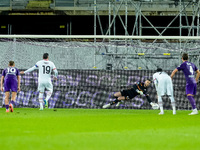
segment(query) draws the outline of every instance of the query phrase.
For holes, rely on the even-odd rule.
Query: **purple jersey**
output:
[[[184,74],[186,79],[186,83],[189,84],[196,84],[195,78],[194,75],[194,71],[195,73],[198,69],[193,63],[187,61],[183,62],[178,68],[177,66],[178,71],[182,70]]]
[[[17,92],[18,85],[17,76],[19,76],[19,70],[17,68],[13,67],[9,67],[5,69],[4,68],[2,75],[3,77],[4,75],[4,90],[5,92],[7,91],[11,91],[9,90],[16,92]]]
[[[5,77],[5,80],[11,78],[16,78],[16,80],[18,75],[19,77],[19,70],[17,68],[13,67],[9,67],[5,69],[4,68],[2,75],[3,76]]]

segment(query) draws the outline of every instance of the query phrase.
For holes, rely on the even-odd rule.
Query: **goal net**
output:
[[[70,36],[42,35],[38,36],[34,35],[0,35],[1,73],[8,65],[8,61],[11,60],[15,61],[16,67],[20,70],[25,70],[33,66],[38,61],[42,59],[43,53],[49,53],[50,58],[55,64],[59,73],[58,80],[53,82],[54,88],[54,92],[49,102],[50,108],[102,108],[102,106],[112,100],[114,93],[131,87],[136,81],[144,81],[148,78],[151,78],[156,69],[159,67],[171,75],[172,70],[181,64],[181,54],[185,52],[189,53],[191,62],[195,63],[199,69],[199,50],[200,46],[198,37],[175,37],[153,36]],[[38,71],[34,71],[25,75],[21,76],[21,91],[18,93],[16,101],[16,107],[39,107],[37,87],[38,83]],[[191,109],[190,105],[185,94],[185,81],[183,73],[181,72],[175,75],[173,82],[174,86],[174,94],[177,105],[177,109]],[[138,96],[133,99],[125,102],[118,107],[113,106],[112,108],[150,109],[151,108],[145,98],[146,97]],[[147,89],[151,99],[155,102],[157,102],[155,89],[153,84]],[[169,99],[164,96],[164,107],[168,109],[171,108]],[[4,93],[1,91],[0,104],[4,105]],[[198,90],[196,95],[199,95]]]

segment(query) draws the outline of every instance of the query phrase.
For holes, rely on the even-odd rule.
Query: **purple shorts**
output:
[[[18,88],[18,81],[15,79],[14,78],[10,79],[9,78],[5,80],[4,81],[4,92],[12,91],[13,92],[17,92]]]
[[[186,84],[186,95],[191,94],[192,95],[196,95],[197,84],[196,83],[194,84]]]

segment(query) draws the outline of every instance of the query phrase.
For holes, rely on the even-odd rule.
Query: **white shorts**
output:
[[[38,91],[40,92],[44,92],[45,90],[45,89],[49,91],[53,92],[53,86],[51,82],[39,82],[38,85]]]
[[[157,92],[158,96],[168,95],[172,95],[173,97],[173,86],[172,81],[170,77],[167,77],[160,79],[158,83],[158,88]]]

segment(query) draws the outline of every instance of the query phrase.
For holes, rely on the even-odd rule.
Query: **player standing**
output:
[[[120,106],[118,105],[120,104],[122,100],[128,100],[133,98],[137,96],[138,95],[142,95],[146,97],[148,102],[149,102],[153,109],[157,109],[159,108],[158,104],[152,102],[147,93],[147,87],[150,85],[151,81],[152,80],[148,79],[143,83],[144,82],[139,82],[135,83],[131,89],[129,89],[118,92],[115,93],[114,96],[116,99],[115,101],[111,101],[111,102],[103,106],[103,108],[107,108],[111,106],[112,105],[116,104],[116,106]]]
[[[158,99],[158,103],[160,108],[160,112],[159,115],[163,115],[164,114],[163,105],[162,96],[167,95],[168,95],[171,101],[173,111],[173,115],[177,114],[176,113],[175,102],[173,94],[173,89],[172,80],[170,76],[165,72],[163,72],[161,68],[159,68],[155,71],[157,72],[153,74],[153,78],[154,84],[156,88]]]
[[[199,70],[198,69],[193,63],[189,62],[188,61],[188,55],[189,54],[185,53],[182,55],[182,59],[183,63],[178,67],[174,70],[173,71],[171,75],[171,78],[173,78],[173,77],[177,71],[178,71],[182,70],[185,76],[186,82],[186,93],[187,97],[190,102],[192,106],[193,111],[188,115],[194,115],[198,114],[198,111],[196,107],[196,103],[194,97],[194,96],[196,93],[197,84],[196,84],[199,78],[200,74]],[[195,80],[194,73],[195,72],[197,73],[196,78]]]
[[[32,71],[36,69],[39,69],[38,86],[39,96],[40,110],[43,110],[43,101],[45,102],[45,107],[49,108],[48,107],[48,101],[52,94],[53,90],[53,86],[51,80],[51,73],[53,69],[54,75],[54,79],[58,79],[57,78],[58,73],[56,68],[53,62],[49,61],[49,55],[48,53],[44,53],[43,56],[43,60],[38,61],[35,66],[32,67],[25,71],[21,71],[20,74],[24,74]],[[45,100],[43,100],[43,96],[46,87],[47,91],[47,94]]]
[[[17,93],[17,90],[19,93],[20,89],[20,80],[19,71],[16,67],[15,69],[15,65],[14,61],[9,61],[9,65],[8,65],[9,67],[3,70],[2,76],[1,79],[1,89],[2,93],[4,90],[5,94],[5,100],[6,112],[9,112],[9,108],[11,113],[12,112],[14,111],[13,108],[14,106]],[[11,101],[10,105],[9,106],[9,101],[10,91],[12,92]],[[4,84],[4,88],[3,90],[3,86]]]

